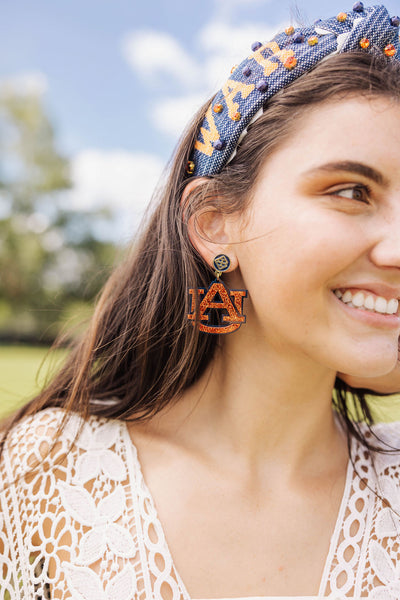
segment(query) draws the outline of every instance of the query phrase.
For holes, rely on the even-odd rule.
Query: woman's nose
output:
[[[378,229],[378,236],[374,245],[370,253],[370,258],[374,264],[380,267],[388,267],[400,269],[400,194],[397,200],[397,204],[396,209],[391,211],[389,216],[384,221]]]

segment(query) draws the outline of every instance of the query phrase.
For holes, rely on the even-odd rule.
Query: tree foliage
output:
[[[87,314],[90,303],[104,282],[115,256],[114,244],[97,239],[95,232],[97,222],[109,219],[111,215],[104,211],[87,212],[72,210],[66,207],[66,194],[71,192],[70,167],[68,159],[58,150],[53,126],[40,95],[0,90],[0,339],[18,339],[34,341],[51,341],[65,322],[79,310]]]

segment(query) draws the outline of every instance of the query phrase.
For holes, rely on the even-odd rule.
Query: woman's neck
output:
[[[152,430],[209,457],[218,456],[218,461],[243,466],[243,470],[274,469],[281,478],[291,479],[326,471],[327,465],[336,468],[334,456],[338,456],[342,467],[345,453],[344,435],[338,428],[333,415],[331,400],[335,374],[312,363],[305,357],[290,357],[287,351],[280,356],[277,352],[246,351],[242,348],[235,352],[235,344],[218,352],[208,369],[196,383],[183,393],[180,399],[157,416],[151,424]]]

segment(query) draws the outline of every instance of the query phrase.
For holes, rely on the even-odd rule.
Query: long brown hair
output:
[[[400,100],[400,63],[382,56],[359,51],[331,57],[278,93],[269,101],[263,115],[249,129],[234,159],[218,174],[210,177],[190,194],[188,202],[182,206],[182,193],[188,181],[186,166],[201,122],[209,101],[200,109],[182,138],[169,168],[169,173],[147,225],[122,264],[115,269],[100,296],[87,332],[75,343],[62,367],[45,389],[16,413],[6,425],[5,434],[23,417],[48,407],[64,407],[66,419],[71,412],[77,412],[85,419],[90,415],[127,420],[147,420],[179,397],[180,393],[198,379],[212,359],[218,345],[218,336],[202,334],[187,321],[187,287],[208,287],[212,273],[190,242],[187,229],[187,220],[206,203],[227,214],[245,210],[262,164],[289,136],[305,111],[313,109],[318,103],[341,99],[350,95],[379,96]],[[364,438],[356,419],[352,418],[348,404],[348,387],[337,379],[334,401],[350,434],[355,436],[369,449],[378,449]],[[363,391],[354,390],[360,418],[372,424],[372,417]]]

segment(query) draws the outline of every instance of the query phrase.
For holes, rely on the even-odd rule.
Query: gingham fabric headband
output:
[[[266,101],[278,91],[312,68],[321,60],[337,53],[358,50],[378,49],[393,59],[400,59],[399,29],[400,17],[391,17],[384,6],[372,6],[365,9],[362,2],[357,2],[349,13],[342,12],[332,18],[317,21],[313,27],[295,28],[290,26],[282,33],[277,34],[272,41],[265,43],[255,42],[252,46],[252,54],[239,65],[233,69],[229,79],[217,94],[208,109],[200,129],[191,158],[187,165],[187,174],[196,176],[217,174],[233,157],[237,146],[246,133],[248,125],[262,114],[262,108]]]

